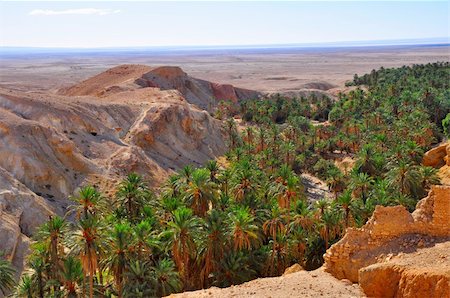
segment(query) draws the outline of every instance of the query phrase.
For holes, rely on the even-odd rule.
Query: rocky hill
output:
[[[121,65],[108,70],[84,81],[69,88],[65,88],[59,91],[60,94],[73,96],[90,95],[101,97],[107,97],[109,95],[142,88],[156,88],[160,90],[177,90],[188,102],[193,104],[202,109],[210,111],[222,100],[230,100],[234,102],[241,100],[258,97],[261,93],[254,91],[235,87],[231,85],[215,83],[191,77],[186,74],[180,67],[172,66],[166,66],[154,68],[141,65]]]
[[[48,216],[55,213],[62,215],[70,203],[67,198],[80,186],[88,183],[98,185],[108,194],[111,185],[115,185],[120,178],[131,172],[142,174],[153,186],[160,185],[171,172],[188,164],[199,165],[224,153],[226,149],[221,122],[211,117],[203,108],[216,99],[237,100],[255,92],[191,78],[178,67],[160,67],[155,69],[140,65],[125,65],[116,67],[55,94],[43,92],[23,92],[0,88],[0,251],[5,251],[17,269],[21,270],[29,239],[37,226],[47,220]]]

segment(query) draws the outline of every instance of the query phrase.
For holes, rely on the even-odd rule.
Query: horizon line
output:
[[[259,49],[282,48],[312,47],[321,46],[350,47],[373,46],[383,46],[424,45],[450,45],[450,37],[430,37],[428,38],[393,39],[362,40],[322,42],[290,43],[276,43],[272,44],[268,43],[258,44],[233,44],[211,45],[206,44],[202,45],[160,45],[118,46],[105,46],[95,47],[73,46],[26,46],[0,45],[0,49],[12,49],[59,50],[133,50],[158,49],[176,49],[180,50],[187,49],[201,49],[205,50],[214,49]]]

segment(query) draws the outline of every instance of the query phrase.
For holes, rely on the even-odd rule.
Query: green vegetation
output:
[[[15,271],[12,267],[11,263],[6,260],[3,258],[3,254],[0,254],[0,294],[5,294],[14,287],[15,284],[14,279],[14,275]]]
[[[146,297],[167,295],[177,291],[197,289],[214,285],[222,287],[240,283],[259,277],[280,275],[290,264],[299,263],[307,269],[319,268],[323,261],[322,256],[327,248],[342,237],[346,227],[361,226],[371,215],[376,205],[392,205],[401,204],[413,210],[417,200],[424,196],[432,184],[439,183],[434,169],[421,166],[422,154],[443,136],[442,124],[446,125],[444,118],[450,111],[448,77],[450,69],[448,62],[394,69],[382,69],[362,77],[355,77],[355,84],[367,84],[367,91],[359,88],[341,96],[335,104],[329,99],[288,99],[280,97],[243,103],[241,109],[246,126],[242,132],[238,131],[236,122],[231,118],[224,122],[230,149],[223,160],[210,162],[202,168],[186,167],[171,177],[155,195],[139,175],[131,174],[118,185],[113,198],[106,198],[92,186],[83,187],[77,194],[66,218],[53,217],[38,231],[28,262],[31,272],[24,275],[16,291],[18,297],[74,297],[81,294],[93,297]],[[307,171],[326,181],[335,198],[307,199],[301,175]],[[351,169],[336,166],[335,160],[350,156],[355,162]],[[324,120],[328,117],[330,121],[313,126],[309,118]]]

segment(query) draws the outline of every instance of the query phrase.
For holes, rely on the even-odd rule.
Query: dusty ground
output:
[[[250,297],[254,298],[259,297],[264,298],[293,297],[344,297],[348,298],[353,297],[362,297],[364,296],[360,288],[357,284],[352,284],[348,281],[341,281],[336,279],[331,275],[325,272],[321,268],[310,272],[302,271],[279,277],[257,279],[240,285],[222,289],[213,287],[208,289],[190,292],[186,292],[169,296],[179,298],[224,297],[237,297],[241,298]]]
[[[284,91],[304,89],[325,89],[335,86],[342,87],[346,80],[350,80],[355,73],[363,74],[380,67],[397,67],[417,63],[424,63],[450,60],[450,46],[430,47],[413,47],[388,47],[325,49],[289,50],[262,52],[255,51],[249,52],[241,52],[234,50],[211,53],[165,54],[138,53],[128,54],[121,53],[99,55],[80,54],[14,57],[7,58],[0,56],[0,86],[26,90],[55,90],[61,87],[71,85],[116,65],[132,63],[154,66],[167,65],[178,65],[191,76],[216,82],[233,84],[234,86],[262,91]]]

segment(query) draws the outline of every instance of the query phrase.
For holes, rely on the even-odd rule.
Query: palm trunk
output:
[[[83,279],[82,294],[83,298],[87,297],[86,296],[86,276],[83,272]]]
[[[93,297],[93,272],[91,268],[90,273],[89,281],[90,285],[90,298],[94,298]]]
[[[44,298],[43,284],[42,277],[42,273],[43,272],[39,271],[38,276],[38,286],[39,296],[40,298]]]

